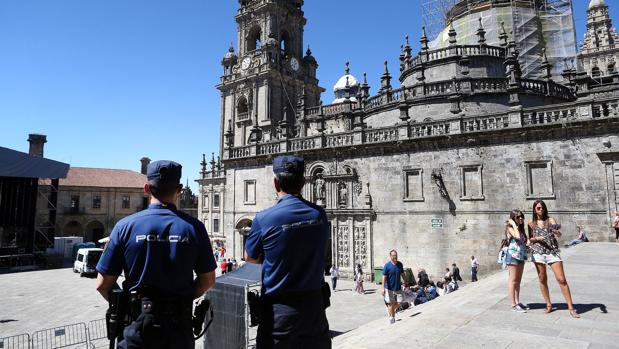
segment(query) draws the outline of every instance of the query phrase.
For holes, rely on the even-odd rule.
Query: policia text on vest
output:
[[[109,242],[97,266],[97,290],[111,303],[108,318],[108,337],[118,339],[117,348],[180,349],[194,349],[194,332],[200,333],[204,316],[195,319],[195,331],[192,309],[194,299],[199,298],[214,285],[216,265],[210,240],[202,222],[176,209],[174,204],[181,192],[181,166],[175,162],[163,160],[150,163],[147,168],[147,181],[144,186],[144,192],[150,196],[150,204],[148,208],[118,221],[111,234]],[[112,291],[121,272],[125,275],[122,291]],[[207,303],[196,309],[203,314]]]

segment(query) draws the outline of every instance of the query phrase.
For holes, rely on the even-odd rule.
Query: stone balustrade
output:
[[[403,122],[393,126],[377,128],[367,128],[332,134],[321,134],[300,138],[284,139],[238,147],[228,148],[224,153],[224,159],[229,160],[275,155],[290,152],[301,152],[331,148],[341,148],[374,144],[401,142],[421,138],[439,137],[478,132],[492,132],[509,129],[520,129],[535,126],[536,127],[555,124],[581,122],[603,118],[614,118],[619,119],[619,102],[612,101],[608,102],[597,101],[594,103],[585,101],[578,103],[545,107],[530,108],[497,114],[462,117],[456,117],[443,120],[423,122]]]
[[[446,135],[451,133],[451,120],[444,120],[446,121],[424,123],[412,124],[409,131],[409,138],[419,138],[437,136]]]
[[[322,138],[320,137],[308,137],[310,138],[306,138],[294,139],[290,141],[290,151],[299,151],[315,149],[319,147],[321,143]]]
[[[458,45],[458,46],[442,48],[425,52],[420,52],[418,56],[412,57],[405,61],[403,68],[403,71],[416,68],[418,66],[422,63],[430,63],[452,57],[471,56],[487,56],[499,58],[506,58],[506,50],[501,47],[476,45]]]
[[[323,116],[336,115],[347,112],[351,112],[357,109],[357,103],[350,101],[351,102],[346,102],[326,105],[322,105],[308,108],[305,109],[305,116]]]
[[[466,118],[462,120],[462,133],[481,131],[502,129],[510,127],[509,115],[494,115],[490,116],[480,116],[476,117]]]
[[[365,139],[365,143],[377,143],[397,141],[399,138],[399,128],[396,126],[394,127],[379,128],[373,129],[368,129],[364,130]]]
[[[280,151],[280,143],[278,142],[270,142],[268,143],[260,143],[257,145],[257,149],[256,154],[259,155],[265,155],[279,153]]]
[[[237,116],[237,121],[245,121],[250,119],[250,113],[248,112],[244,112],[246,113],[238,113]]]

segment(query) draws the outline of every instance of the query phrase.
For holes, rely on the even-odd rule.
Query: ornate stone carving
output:
[[[338,267],[345,268],[350,266],[350,258],[349,260],[350,253],[349,244],[350,230],[348,226],[339,226],[337,233],[337,257]]]
[[[367,230],[365,226],[355,226],[354,229],[353,240],[354,238],[354,259],[355,265],[360,264],[364,269],[367,265]]]
[[[358,182],[354,182],[353,187],[354,192],[358,197],[362,192],[363,186],[361,182],[362,181],[356,181]]]

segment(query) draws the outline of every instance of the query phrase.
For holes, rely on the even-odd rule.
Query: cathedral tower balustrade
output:
[[[514,133],[514,129],[526,133],[534,126],[538,130],[547,127],[573,128],[589,121],[619,121],[619,103],[610,98],[596,100],[595,102],[585,101],[529,108],[519,108],[498,114],[474,116],[460,116],[441,120],[416,123],[401,122],[393,126],[370,128],[361,128],[345,132],[322,134],[298,138],[284,139],[228,149],[224,154],[224,160],[256,159],[262,157],[268,158],[285,153],[292,153],[310,156],[314,152],[323,156],[325,151],[346,148],[362,150],[366,147],[371,148],[377,145],[395,148],[413,144],[420,140],[429,140],[434,138],[444,140],[448,138],[451,146],[467,140],[470,134],[474,134],[491,136],[494,132],[498,133],[505,132]],[[545,89],[545,85],[536,81],[537,85],[524,79],[523,89],[529,89],[541,94],[548,93]]]

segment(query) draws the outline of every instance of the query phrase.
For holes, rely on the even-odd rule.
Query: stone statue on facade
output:
[[[314,182],[315,188],[315,194],[316,204],[324,206],[324,202],[326,198],[326,188],[325,181],[323,177],[322,173],[318,173],[316,178]]]
[[[340,208],[346,208],[347,206],[347,199],[348,195],[347,188],[345,183],[342,182],[338,184],[338,203]]]

